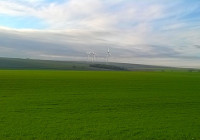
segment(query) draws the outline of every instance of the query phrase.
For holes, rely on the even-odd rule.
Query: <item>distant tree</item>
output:
[[[90,64],[90,67],[100,68],[104,69],[115,70],[121,71],[119,70],[123,71],[128,70],[122,67],[110,65],[102,64]]]
[[[74,69],[78,68],[74,65],[71,67]]]

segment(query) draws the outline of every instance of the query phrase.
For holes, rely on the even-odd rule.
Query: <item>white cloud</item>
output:
[[[167,0],[161,1],[152,0],[148,1],[126,0],[128,1],[120,0],[70,0],[59,3],[57,2],[47,3],[43,0],[5,0],[0,2],[0,14],[11,16],[16,16],[21,18],[26,17],[33,17],[38,18],[46,24],[47,28],[42,30],[26,29],[13,29],[2,27],[0,27],[0,31],[1,41],[0,46],[4,48],[4,52],[13,51],[13,54],[23,51],[26,56],[30,55],[36,57],[67,58],[63,56],[67,56],[73,58],[80,58],[84,56],[84,52],[90,50],[97,50],[102,58],[105,50],[108,46],[111,47],[116,55],[124,59],[131,58],[152,58],[148,61],[154,62],[154,59],[163,60],[161,61],[174,59],[179,60],[182,58],[192,57],[198,59],[200,52],[198,48],[193,46],[200,44],[199,38],[200,38],[199,32],[200,30],[197,26],[193,29],[194,23],[190,21],[181,19],[185,16],[197,10],[197,5],[192,5],[185,13],[185,8],[175,8],[179,5],[180,1],[172,3]],[[194,24],[198,26],[198,19]],[[12,42],[8,42],[8,38],[12,40]],[[8,50],[5,49],[6,46]],[[71,53],[66,53],[67,51]]]
[[[33,0],[29,1],[25,0],[19,0],[17,1],[0,1],[0,14],[4,14],[14,16],[33,16],[39,18],[48,24],[49,28],[56,29],[92,29],[94,30],[116,28],[122,21],[122,24],[129,24],[129,22],[144,22],[154,20],[162,17],[162,6],[157,4],[157,5],[153,4],[146,6],[140,7],[136,4],[132,3],[126,3],[120,8],[116,11],[112,11],[114,7],[111,6],[115,3],[116,4],[123,1],[114,2],[112,1],[109,2],[104,0],[70,0],[63,3],[52,3],[46,4],[48,3],[42,4],[42,0]]]
[[[0,14],[3,14],[13,16],[22,16],[26,15],[32,11],[32,8],[29,8],[24,5],[23,5],[16,3],[8,1],[0,1]]]

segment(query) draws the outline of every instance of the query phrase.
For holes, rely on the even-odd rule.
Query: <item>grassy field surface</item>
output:
[[[2,70],[0,73],[0,140],[62,140],[66,139],[79,140],[138,140],[191,140],[200,139],[200,73],[184,72],[98,72],[82,71],[84,72],[62,71],[12,71]]]

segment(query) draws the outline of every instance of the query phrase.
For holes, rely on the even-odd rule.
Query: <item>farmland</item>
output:
[[[200,84],[200,72],[130,72],[92,71],[76,71],[42,70],[0,70],[0,139],[5,140],[61,140],[65,139],[80,140],[108,140],[113,139],[126,140],[130,139],[151,140],[181,140],[200,139]]]
[[[170,67],[160,66],[148,65],[138,64],[122,63],[108,62],[110,63],[100,62],[95,62],[95,63],[88,61],[64,61],[46,60],[34,59],[8,58],[0,57],[0,69],[5,70],[59,70],[88,71],[106,71],[111,70],[118,71],[116,70],[125,71],[161,71],[166,70],[177,71],[198,71],[198,69],[190,68],[182,68]]]

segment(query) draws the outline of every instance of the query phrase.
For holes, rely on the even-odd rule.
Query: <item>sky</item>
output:
[[[28,58],[37,59],[66,60],[87,61],[87,52],[94,51],[97,55],[97,61],[105,61],[107,49],[109,48],[111,54],[110,61],[119,62],[167,66],[190,67],[200,68],[200,0],[0,0],[0,57]]]

